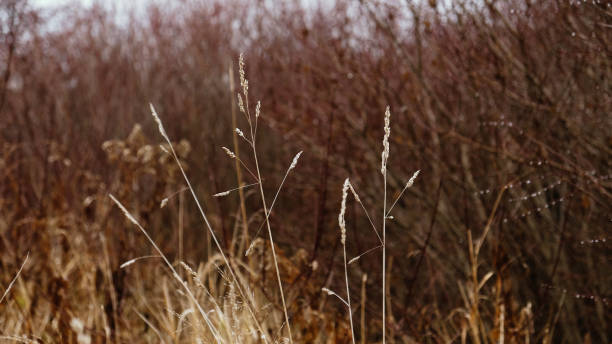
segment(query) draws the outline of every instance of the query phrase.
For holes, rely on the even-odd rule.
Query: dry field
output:
[[[126,13],[99,6],[38,8],[24,0],[0,0],[0,343],[608,343],[612,338],[612,248],[612,4],[607,1],[526,0],[386,1],[283,2],[279,1],[174,1]]]

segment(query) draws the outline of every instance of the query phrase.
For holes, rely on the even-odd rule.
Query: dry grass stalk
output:
[[[390,149],[389,145],[390,131],[390,109],[388,105],[385,112],[384,124],[383,150],[381,154],[381,173],[383,177],[384,192],[383,193],[383,218],[382,239],[379,234],[370,218],[366,209],[357,193],[347,177],[343,185],[341,206],[338,219],[341,232],[341,243],[343,247],[344,264],[347,293],[347,301],[343,300],[349,309],[349,315],[352,337],[354,343],[354,335],[352,315],[352,310],[350,306],[350,298],[347,266],[357,261],[364,255],[372,251],[381,247],[383,248],[382,257],[382,288],[383,292],[382,303],[382,342],[386,343],[386,327],[387,307],[390,311],[390,301],[386,300],[389,293],[388,282],[388,273],[390,277],[391,261],[389,265],[389,272],[387,271],[386,252],[386,219],[391,218],[389,214],[406,189],[410,188],[414,183],[421,170],[417,170],[405,185],[399,195],[393,203],[391,207],[387,208],[387,165]],[[364,211],[374,231],[377,235],[381,243],[380,245],[370,249],[346,262],[346,224],[344,219],[346,208],[346,200],[348,193],[349,189]],[[323,290],[337,296],[342,300],[339,296],[328,289]]]
[[[341,208],[338,219],[339,225],[341,232],[341,243],[343,247],[344,271],[345,275],[346,293],[346,298],[349,315],[349,318],[351,330],[351,336],[353,344],[355,344],[355,339],[353,321],[350,294],[348,274],[348,268],[346,250],[346,224],[345,220],[346,202],[349,187],[350,183],[348,178],[346,178],[343,185],[342,192]]]
[[[206,312],[201,307],[191,290],[180,276],[155,242],[144,228],[124,206],[121,202],[120,202],[111,194],[108,195],[114,203],[118,206],[128,220],[137,226],[141,231],[166,264],[171,271],[173,276],[185,290],[190,298],[197,307],[201,315],[215,339],[217,343],[222,343],[222,341],[217,330],[210,320]]]
[[[251,118],[248,94],[248,81],[245,76],[245,66],[243,53],[239,56],[239,69],[240,83],[242,87],[245,102],[244,105],[251,135],[249,141],[245,136],[240,129],[236,128],[236,133],[251,145],[255,166],[257,180],[259,184],[259,189],[265,216],[265,223],[267,227],[277,280],[281,297],[282,305],[290,343],[293,343],[293,339],[284,292],[280,275],[278,260],[274,243],[273,236],[269,219],[269,210],[267,206],[265,195],[263,188],[263,182],[260,170],[259,161],[256,146],[257,115],[254,124]],[[300,151],[295,157],[283,180],[283,183],[289,171],[294,168],[301,153]],[[256,115],[261,111],[258,109]]]
[[[12,279],[7,288],[0,299],[0,304],[8,294],[11,289],[16,281],[20,275],[23,269],[29,258],[29,252],[28,252],[20,268],[17,272],[14,278]]]
[[[243,300],[247,300],[242,287],[237,281],[236,275],[232,266],[224,253],[220,244],[205,213],[185,172],[173,146],[163,127],[163,125],[159,117],[152,104],[150,104],[151,111],[154,118],[158,125],[161,134],[167,142],[173,157],[189,189],[198,209],[207,229],[217,248],[232,277],[232,282],[237,283],[237,288]],[[259,321],[256,316],[251,303],[247,302],[247,307],[265,342],[267,343],[268,341],[266,334],[263,330]]]
[[[242,226],[242,235],[237,252],[242,252],[245,244],[249,241],[248,224],[244,192],[241,188],[239,191],[240,211]],[[235,153],[224,147],[223,148],[230,157],[235,158],[235,167],[237,182],[240,187],[243,183],[242,172],[240,168],[240,164],[244,165],[240,159],[238,140],[235,131],[232,135],[233,146]],[[232,127],[237,128],[236,104],[233,100],[233,96],[235,92],[234,77],[232,64],[230,64],[228,70],[228,75],[230,90],[230,98]],[[233,246],[231,252],[236,252]],[[239,101],[241,104],[241,100],[239,97]]]
[[[390,111],[389,106],[387,106],[384,119],[384,127],[383,148],[381,160],[381,172],[383,176],[384,193],[383,194],[383,212],[382,235],[382,246],[383,250],[382,259],[382,327],[382,343],[386,344],[386,230],[387,208],[387,162],[389,154],[390,121]]]

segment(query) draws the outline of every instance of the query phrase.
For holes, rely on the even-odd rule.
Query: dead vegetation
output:
[[[611,5],[602,1],[457,1],[451,6],[436,2],[342,1],[320,8],[238,1],[150,8],[123,20],[102,7],[38,10],[25,1],[1,0],[0,19],[0,293],[0,341],[81,343],[166,342],[220,342],[381,343],[384,318],[386,342],[411,343],[604,343],[610,341],[610,241],[612,122]],[[389,163],[381,175],[381,141],[386,135],[384,109],[390,105]],[[159,248],[159,253],[107,195],[112,194]],[[147,104],[153,103],[163,122],[166,141]],[[417,169],[421,171],[413,186],[405,187]],[[350,179],[341,205],[343,180]],[[243,51],[246,68],[237,59]]]

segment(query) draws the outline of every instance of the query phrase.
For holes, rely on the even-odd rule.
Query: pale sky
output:
[[[107,8],[111,8],[120,11],[120,12],[135,8],[138,9],[144,9],[147,4],[152,3],[167,3],[170,1],[156,0],[29,0],[30,4],[35,7],[49,8],[67,5],[74,3],[79,3],[84,6],[88,7],[94,4],[100,4]]]
[[[185,2],[185,0],[29,0],[29,3],[37,7],[48,7],[60,6],[72,3],[80,3],[87,6],[90,6],[95,3],[102,4],[106,7],[114,8],[119,10],[123,10],[133,8],[138,8],[143,9],[147,4],[154,3],[176,4]],[[300,0],[304,5],[327,4],[334,0]],[[199,0],[203,2],[207,0]]]
[[[29,1],[32,5],[37,6],[50,7],[58,5],[63,5],[75,2],[90,6],[94,3],[101,3],[106,5],[123,6],[125,7],[131,3],[145,3],[150,1],[144,0],[85,0],[31,0]]]

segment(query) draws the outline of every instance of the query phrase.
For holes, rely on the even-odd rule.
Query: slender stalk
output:
[[[229,195],[231,192],[235,191],[239,191],[244,189],[255,185],[259,183],[253,183],[251,184],[243,185],[221,192],[218,193],[213,195],[213,197],[221,197]]]
[[[243,248],[243,245],[249,241],[248,226],[248,222],[246,210],[244,191],[241,189],[239,190],[240,210],[243,227],[243,236],[239,246],[238,252],[242,252]],[[232,100],[235,93],[233,67],[231,64],[228,69],[231,95],[231,108],[232,124],[233,128],[237,128],[236,103]],[[240,167],[241,162],[237,135],[234,130],[233,135],[233,147],[236,158],[235,165],[238,186],[242,186],[242,173]]]
[[[161,256],[157,255],[146,255],[148,256],[143,256],[131,259],[121,264],[119,268],[122,269],[123,269],[133,264],[138,261],[145,259],[154,258],[161,258]]]
[[[352,193],[357,202],[359,203],[372,227],[372,228],[375,233],[381,244],[382,246],[382,240],[376,228],[376,227],[371,219],[367,210],[364,205],[353,186],[350,182],[349,184],[349,189]]]
[[[348,274],[347,259],[346,250],[346,246],[347,245],[343,244],[344,262],[345,279],[346,285],[347,300],[347,304],[349,315],[350,325],[351,329],[352,343],[355,344],[355,337],[353,324],[353,320],[351,304],[349,286]]]
[[[402,190],[399,195],[392,204],[387,212],[387,216],[389,216],[389,215],[396,204],[402,196],[406,190],[412,186],[414,182],[414,181],[420,172],[420,170],[417,170],[409,180]]]
[[[382,324],[383,338],[382,343],[385,344],[386,342],[386,221],[387,213],[386,209],[387,203],[387,180],[386,169],[383,175],[384,185],[383,215],[382,238],[383,253],[382,262],[382,288],[383,292],[382,305]]]
[[[183,261],[184,244],[183,246],[184,228],[184,193],[181,192],[179,195],[179,225],[178,223],[179,229],[178,237],[179,244],[178,242],[179,250],[178,249],[179,256],[179,261]]]
[[[333,291],[323,286],[322,291],[326,293],[330,296],[334,296],[339,299],[342,303],[348,307],[348,304],[346,300],[345,300],[339,295]]]
[[[118,206],[128,220],[137,226],[145,236],[153,247],[158,253],[161,258],[162,258],[173,274],[173,276],[183,287],[198,309],[198,310],[218,343],[223,343],[216,329],[205,312],[201,307],[197,300],[187,285],[183,280],[155,242],[144,228],[135,218],[123,205],[120,201],[119,201],[111,194],[108,195],[114,203]]]
[[[239,129],[236,128],[236,132],[251,145],[256,167],[257,179],[259,183],[259,188],[263,206],[264,208],[265,220],[268,231],[275,269],[280,292],[284,315],[288,331],[290,343],[293,344],[292,333],[288,315],[287,308],[282,285],[277,258],[274,245],[273,237],[269,220],[269,214],[266,202],[265,197],[256,148],[256,125],[260,109],[260,103],[258,103],[256,108],[255,125],[253,125],[249,107],[248,94],[248,81],[245,77],[244,62],[243,56],[241,53],[239,60],[239,70],[241,85],[243,89],[245,114],[247,118],[249,126],[251,137],[250,141],[245,137],[239,133]]]
[[[348,310],[351,330],[351,335],[353,344],[355,344],[355,339],[353,323],[352,310],[350,302],[350,293],[348,275],[348,267],[346,255],[346,224],[345,220],[346,202],[347,197],[350,186],[350,182],[348,178],[345,179],[342,191],[342,196],[340,212],[338,218],[339,225],[340,229],[341,238],[341,242],[343,249],[344,268]]]
[[[276,254],[274,244],[273,237],[269,220],[269,216],[262,184],[262,180],[257,156],[255,146],[255,141],[253,136],[253,144],[252,146],[254,154],[254,158],[256,167],[256,171],[259,182],[259,188],[262,201],[264,209],[266,226],[267,226],[270,242],[276,273],[278,283],[280,291],[284,314],[287,327],[289,335],[290,343],[293,343],[291,330],[284,293],[280,276],[279,268]],[[252,135],[254,130],[251,127]]]
[[[159,117],[152,104],[150,104],[151,111],[154,118],[158,125],[160,133],[169,145],[170,149],[175,161],[177,164],[195,202],[201,216],[221,256],[229,271],[242,299],[244,299],[248,307],[247,308],[250,314],[262,335],[264,342],[269,343],[266,334],[256,316],[251,303],[247,301],[246,295],[236,276],[236,275],[216,236],[208,219],[192,186],[168,136]]]
[[[361,254],[351,259],[348,263],[349,265],[357,261],[363,256],[379,248],[381,248],[383,247],[382,244],[375,247],[371,248],[367,250]]]
[[[254,238],[252,242],[250,244],[245,254],[246,255],[248,256],[249,252],[253,246],[255,242],[255,240],[258,236],[261,230],[271,214],[272,210],[273,209],[280,192],[282,188],[289,173],[294,167],[293,162],[292,164],[287,170],[277,190],[269,209],[268,210],[268,214],[265,215],[266,217],[265,221],[261,224],[253,238]],[[302,152],[301,151],[295,156],[299,158],[299,156]]]
[[[383,246],[382,269],[382,288],[383,292],[382,301],[382,330],[383,338],[382,343],[386,344],[386,230],[387,208],[387,161],[389,156],[390,118],[390,111],[389,106],[387,106],[384,119],[384,126],[383,149],[381,159],[381,172],[383,176],[383,184],[384,186],[383,203],[382,246]]]
[[[28,252],[20,268],[13,279],[12,279],[7,288],[0,299],[0,304],[8,294],[11,289],[13,285],[16,281],[21,273],[29,258],[29,252]]]

